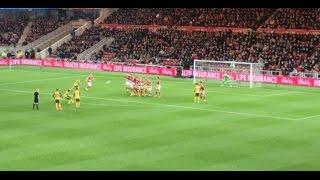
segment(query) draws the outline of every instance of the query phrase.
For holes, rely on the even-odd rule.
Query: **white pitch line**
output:
[[[292,91],[288,91],[288,92],[279,93],[275,94],[271,94],[262,96],[262,97],[266,97],[277,96],[285,95],[297,93],[297,92]]]
[[[261,95],[247,94],[243,93],[239,93],[231,92],[233,93],[229,92],[223,91],[207,90],[206,92],[215,92],[223,94],[227,94],[238,95],[243,95],[257,97],[261,97]]]
[[[209,90],[206,92],[214,92],[222,94],[240,95],[248,96],[259,97],[267,97],[278,96],[290,94],[296,93],[297,92],[289,91],[281,93],[274,94],[264,95],[247,94],[245,93],[238,93],[234,92],[222,91]]]
[[[83,98],[94,99],[98,99],[110,101],[121,102],[126,102],[143,104],[152,105],[158,105],[168,107],[176,107],[180,108],[187,109],[199,110],[216,112],[232,114],[242,115],[258,117],[263,117],[275,119],[288,120],[298,120],[293,118],[283,117],[273,116],[256,114],[250,113],[239,112],[222,110],[214,109],[203,108],[199,108],[187,106],[174,105],[158,103],[152,103],[137,101],[121,99],[113,99],[97,97],[85,96],[83,96]],[[32,91],[13,90],[9,89],[0,89],[0,90],[16,92],[31,93]],[[51,93],[41,93],[43,94],[47,94],[49,95]]]
[[[125,106],[129,107],[127,106],[134,107],[144,107],[146,106],[138,105],[130,105],[126,104],[120,105],[112,105],[106,104],[90,103],[82,103],[80,104],[96,105],[100,106],[115,107],[127,107]],[[4,90],[13,92],[22,93],[31,93],[34,91],[26,91],[18,90],[4,89],[0,89],[0,90]],[[42,93],[40,94],[50,95],[50,93]],[[5,106],[0,106],[1,107],[7,107]]]
[[[24,81],[16,82],[8,83],[4,83],[0,84],[0,86],[5,85],[17,84],[33,82],[44,81],[52,80],[61,79],[72,78],[72,77],[87,76],[85,75],[78,75],[76,76],[59,77],[54,78],[42,79],[34,80]]]
[[[232,111],[220,110],[216,109],[200,108],[192,107],[188,106],[174,105],[158,103],[152,103],[137,101],[126,100],[120,99],[115,99],[103,98],[95,97],[85,96],[85,98],[98,99],[112,101],[129,102],[134,103],[138,103],[152,105],[159,105],[169,107],[175,107],[187,109],[200,110],[216,112],[232,114],[244,115],[251,116],[260,117],[264,117],[276,119],[289,120],[297,120],[292,118],[282,117],[272,116],[264,115],[249,113],[238,112]]]
[[[313,118],[318,117],[320,117],[320,113],[319,115],[309,116],[302,118],[295,119],[298,120],[304,120]]]

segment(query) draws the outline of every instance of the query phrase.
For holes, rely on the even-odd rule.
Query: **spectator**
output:
[[[51,45],[48,49],[48,53],[51,58],[52,52],[52,50]]]
[[[74,39],[76,34],[75,33],[75,29],[72,29],[71,33],[69,34],[71,34],[71,38]]]
[[[30,53],[26,48],[25,53],[25,58],[29,59],[30,57]]]

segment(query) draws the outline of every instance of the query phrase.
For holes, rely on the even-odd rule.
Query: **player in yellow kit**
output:
[[[199,103],[200,101],[201,86],[198,82],[197,84],[196,82],[194,91],[195,93],[194,102],[195,102]]]
[[[60,100],[61,102],[62,95],[58,90],[57,88],[56,91],[52,94],[54,95],[52,95],[55,101],[56,109],[58,111],[62,110],[62,106]]]
[[[152,96],[152,84],[150,79],[147,79],[147,94],[148,96]]]
[[[76,80],[73,85],[73,89],[72,87],[73,90],[78,89],[80,89],[80,80]]]
[[[71,95],[71,89],[69,89],[65,92],[64,97],[67,101],[68,103],[69,104],[73,103],[73,101]]]
[[[76,107],[77,108],[81,107],[80,106],[80,92],[78,88],[76,88],[76,90],[74,92],[74,96]]]
[[[156,97],[160,98],[161,96],[161,85],[160,78],[158,75],[156,82],[156,90],[154,98],[155,97]]]
[[[200,84],[199,84],[201,88],[200,89],[200,98],[202,101],[206,101],[206,98],[205,87],[202,81],[200,81]]]
[[[146,76],[143,80],[143,85],[142,96],[146,96],[147,95],[148,83]]]

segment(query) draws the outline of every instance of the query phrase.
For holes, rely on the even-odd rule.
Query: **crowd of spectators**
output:
[[[252,31],[244,33],[220,32],[202,32],[200,31],[188,32],[176,30],[173,28],[159,30],[156,32],[151,32],[147,30],[139,29],[128,31],[122,31],[112,30],[113,34],[117,34],[116,40],[108,47],[104,47],[103,50],[93,55],[94,61],[130,63],[182,66],[189,68],[192,64],[194,59],[207,59],[227,61],[252,62],[259,63],[263,63],[266,70],[279,71],[286,75],[293,71],[304,72],[309,72],[318,71],[319,58],[320,54],[316,51],[320,50],[320,36],[310,35],[279,34],[271,33],[260,33]]]
[[[59,19],[48,17],[39,17],[34,20],[30,30],[24,42],[23,41],[23,45],[26,45],[49,33],[66,24],[70,22],[69,20],[65,19]]]
[[[77,55],[81,53],[92,46],[100,41],[103,37],[112,36],[112,35],[107,33],[110,32],[105,30],[102,27],[98,26],[94,26],[86,30],[79,36],[75,36],[69,41],[58,48],[54,54],[56,57],[65,59],[65,58],[69,59],[73,59],[75,60],[77,59]]]
[[[104,46],[102,50],[92,55],[91,59],[95,62],[105,62],[103,63],[115,62],[127,64],[147,64],[169,66],[182,66],[189,69],[193,63],[193,59],[207,59],[227,61],[252,62],[260,63],[264,64],[264,70],[280,71],[285,75],[297,72],[319,72],[320,44],[320,36],[316,35],[281,34],[256,32],[254,29],[260,26],[266,21],[262,27],[275,28],[291,28],[320,29],[320,17],[318,9],[257,9],[211,9],[161,8],[143,9],[128,8],[124,9],[120,9],[105,20],[105,23],[130,24],[148,24],[167,25],[168,27],[155,32],[144,29],[121,30],[105,29],[96,26],[86,31],[83,35],[74,37],[73,40],[58,48],[55,54],[60,58],[65,58],[76,59],[76,55],[82,52],[101,40],[104,37],[111,36],[116,39],[109,47]],[[198,31],[188,32],[175,29],[175,25],[180,26],[184,25],[203,26],[246,27],[250,27],[254,31],[248,31],[244,33],[227,31],[221,32],[210,32]]]
[[[28,21],[28,20],[24,18],[19,18],[21,19],[15,20],[6,19],[1,21],[0,22],[0,46],[15,46],[18,42],[23,31]]]
[[[275,28],[296,29],[320,29],[320,9],[318,8],[285,8],[283,9],[278,9],[277,11],[269,20],[264,23],[262,27]]]
[[[197,26],[210,26],[215,27],[220,26],[229,27],[256,28],[260,26],[269,16],[275,12],[275,9],[259,8],[121,8],[110,16],[106,18],[105,23],[112,24],[136,24],[149,25],[153,24],[160,25],[167,25],[174,26],[172,25],[184,26],[188,25]]]

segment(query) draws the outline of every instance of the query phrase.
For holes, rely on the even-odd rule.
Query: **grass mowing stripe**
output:
[[[259,88],[223,88],[208,84],[208,90],[214,90],[232,93],[242,93],[237,95],[231,95],[220,93],[208,93],[208,101],[198,104],[193,103],[193,85],[191,81],[187,83],[179,83],[180,79],[168,77],[161,77],[163,85],[163,95],[162,99],[152,98],[128,97],[122,85],[124,81],[123,73],[95,73],[104,77],[96,79],[94,88],[83,92],[83,103],[93,103],[84,105],[79,109],[75,110],[74,106],[64,105],[63,112],[55,112],[54,103],[50,95],[42,94],[40,112],[32,112],[31,107],[33,90],[38,86],[42,92],[51,92],[53,86],[59,86],[61,90],[70,87],[71,82],[67,79],[60,80],[14,84],[5,88],[15,90],[31,90],[18,96],[10,91],[0,91],[2,95],[0,129],[2,133],[0,137],[0,168],[11,170],[34,170],[38,169],[63,170],[71,170],[75,169],[84,170],[164,170],[201,170],[213,167],[209,170],[215,170],[230,167],[225,170],[239,170],[249,168],[267,170],[280,166],[284,169],[303,167],[320,167],[317,161],[319,123],[316,116],[313,121],[291,121],[262,117],[215,112],[211,111],[177,107],[171,105],[175,105],[187,107],[220,110],[230,110],[234,112],[250,112],[254,114],[288,117],[296,119],[308,117],[319,114],[316,107],[320,99],[316,94],[311,95],[301,93],[294,96],[290,93],[262,99],[256,97],[272,94],[281,94],[293,90],[304,92],[317,93],[317,89],[303,88],[284,86],[269,89]],[[57,77],[62,69],[51,69],[56,75],[49,73],[45,74],[40,72],[51,70],[43,69],[35,70],[30,68],[29,73],[15,71],[2,75],[2,83],[21,81],[21,77],[27,80],[52,78]],[[69,71],[71,76],[85,74],[89,72]],[[111,84],[106,88],[104,81],[111,80]],[[241,94],[252,94],[257,96],[249,97]],[[107,105],[122,105],[116,108]],[[142,105],[137,107],[124,105]],[[304,156],[306,150],[310,156]],[[108,99],[94,99],[104,97]],[[140,101],[130,103],[126,101]],[[70,76],[61,74],[61,77]]]
[[[60,168],[78,167],[85,164],[91,164],[94,162],[97,164],[101,164],[112,161],[111,170],[120,168],[124,166],[124,164],[119,164],[119,159],[124,161],[129,158],[131,163],[127,162],[127,166],[139,164],[141,163],[146,164],[155,161],[166,159],[173,159],[178,156],[186,155],[196,153],[201,153],[209,149],[214,144],[214,148],[220,148],[224,147],[226,151],[244,143],[243,141],[247,140],[240,136],[237,136],[243,132],[236,131],[229,133],[216,135],[214,132],[210,135],[205,135],[201,137],[191,137],[188,139],[179,139],[174,144],[172,143],[156,147],[146,147],[145,149],[141,149],[128,152],[117,152],[116,154],[109,152],[108,155],[102,156],[101,157],[75,163],[63,165]],[[243,131],[255,131],[266,128],[265,126],[259,128],[255,127],[251,127],[247,130],[243,129]],[[152,141],[155,139],[162,137],[158,135],[148,138]],[[232,143],[225,140],[229,137],[235,137],[235,139],[232,139]],[[250,154],[247,156],[240,156],[243,153],[239,152],[239,155],[242,160],[242,158],[246,159]],[[145,154],[146,158],[142,159],[138,159],[141,154]],[[150,154],[146,154],[149,148],[152,153]],[[262,152],[268,152],[268,149],[264,148]],[[153,156],[156,154],[161,154],[161,156]],[[274,124],[270,124],[270,126],[274,126]],[[190,148],[194,146],[196,148]],[[189,148],[190,150],[185,151]]]
[[[108,130],[93,134],[89,136],[80,137],[78,138],[66,139],[62,141],[54,142],[56,141],[48,142],[40,142],[35,146],[25,146],[23,154],[17,155],[14,159],[20,159],[21,156],[25,157],[30,155],[32,157],[37,148],[40,147],[44,148],[45,146],[49,150],[44,154],[50,154],[55,151],[54,149],[50,151],[50,148],[55,146],[64,147],[64,150],[68,150],[72,151],[74,147],[75,148],[92,148],[91,145],[96,146],[96,142],[97,143],[101,141],[104,142],[108,142],[110,146],[116,146],[126,142],[130,142],[134,140],[146,138],[154,136],[162,137],[164,135],[169,133],[174,135],[177,129],[173,128],[165,128],[161,131],[157,131],[161,126],[157,127],[157,124],[153,124],[151,129],[150,125],[149,127],[130,128],[124,128],[120,131],[115,130],[114,132]],[[193,123],[191,124],[187,123],[192,121],[196,122],[196,119],[191,119],[191,118],[186,121],[182,120],[181,119],[179,124],[184,124],[184,126],[177,126],[181,130],[186,128],[190,129],[194,126],[202,127],[207,125],[206,124]],[[0,161],[0,167],[2,162],[4,162],[11,156],[5,156],[6,153],[14,153],[14,152],[18,153],[19,149],[12,149],[11,147],[10,151],[0,151],[4,156]],[[65,148],[69,141],[73,141],[73,144],[77,144],[81,146]],[[177,127],[173,125],[177,121],[169,120],[167,122],[172,124],[170,126],[166,124],[162,127]],[[122,153],[118,151],[113,153]],[[123,134],[127,134],[127,136],[123,136]],[[183,135],[178,137],[183,138]],[[213,122],[206,122],[208,123],[215,123]],[[46,136],[44,134],[40,136]],[[9,141],[14,141],[13,139]],[[10,160],[13,160],[11,157]],[[40,155],[39,153],[36,154]],[[104,134],[104,136],[101,135]]]

